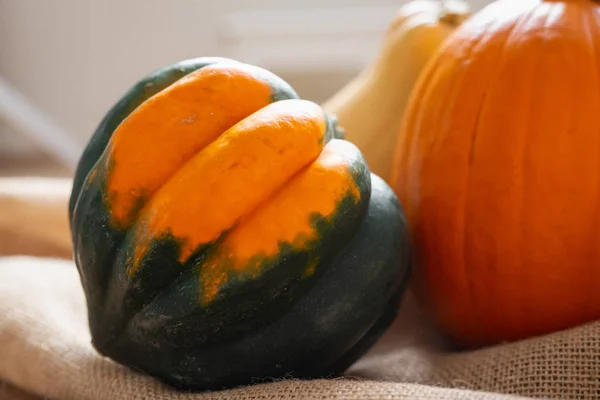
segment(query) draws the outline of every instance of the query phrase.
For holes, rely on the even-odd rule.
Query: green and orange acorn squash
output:
[[[93,345],[102,355],[180,388],[201,390],[226,388],[270,378],[292,377],[307,378],[339,375],[377,340],[394,317],[410,271],[410,247],[403,210],[392,190],[369,170],[358,147],[343,139],[334,117],[329,116],[315,103],[301,99],[285,81],[265,69],[228,59],[202,58],[181,62],[145,77],[110,110],[88,143],[77,169],[69,208],[74,254],[86,297]]]

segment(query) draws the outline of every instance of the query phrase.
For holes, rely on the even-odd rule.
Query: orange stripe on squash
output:
[[[203,68],[181,79],[146,101],[127,117],[115,131],[109,145],[110,155],[108,159],[109,174],[108,187],[111,215],[117,225],[127,227],[132,223],[140,206],[194,155],[239,121],[271,102],[271,88],[269,84],[254,76],[240,65],[211,65]]]
[[[344,152],[347,142],[335,141],[326,146],[318,158],[308,167],[295,177],[271,199],[246,218],[228,235],[221,245],[204,264],[200,272],[202,292],[201,297],[206,304],[212,301],[218,293],[219,288],[228,281],[228,272],[233,270],[243,277],[255,278],[261,274],[261,263],[252,260],[264,260],[275,257],[280,253],[280,244],[287,243],[298,249],[307,248],[311,242],[319,239],[317,230],[313,223],[313,215],[318,214],[327,219],[333,215],[339,205],[346,196],[351,195],[356,203],[360,198],[360,193],[352,175],[352,166],[356,152]],[[318,260],[314,260],[307,269],[307,275],[313,274]]]
[[[141,213],[136,250],[130,274],[134,273],[150,244],[162,235],[171,234],[181,242],[180,262],[186,262],[199,246],[215,241],[225,231],[230,229],[238,219],[253,211],[300,170],[317,158],[323,147],[326,124],[324,113],[318,105],[304,100],[284,100],[268,105],[235,125],[195,156],[158,190]]]

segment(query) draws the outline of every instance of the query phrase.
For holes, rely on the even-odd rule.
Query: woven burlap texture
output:
[[[600,399],[600,324],[592,324],[534,339],[460,354],[444,350],[443,343],[425,323],[409,296],[405,302],[395,324],[373,350],[353,366],[345,379],[310,381],[291,380],[260,384],[223,392],[187,394],[177,392],[150,378],[130,370],[99,356],[90,345],[83,294],[76,269],[71,261],[26,257],[0,257],[0,383],[0,398],[10,396],[30,399],[32,395],[42,398],[73,400],[245,399],[485,399],[525,397],[575,399]]]

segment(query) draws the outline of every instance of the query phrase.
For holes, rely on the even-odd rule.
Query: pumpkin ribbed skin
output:
[[[600,26],[598,3],[591,1],[500,0],[491,4],[465,22],[447,41],[417,84],[398,143],[392,185],[405,207],[416,247],[415,282],[421,300],[431,315],[448,336],[461,346],[474,347],[549,333],[600,318],[600,248],[598,244],[600,207],[598,196],[600,121],[597,114],[600,107]]]
[[[264,69],[226,59],[198,59],[175,65],[143,79],[110,111],[91,140],[78,168],[70,209],[75,258],[88,302],[89,320],[93,343],[100,352],[121,363],[143,371],[173,385],[190,389],[216,389],[251,383],[253,379],[290,376],[307,377],[338,374],[370,347],[393,319],[409,272],[409,247],[403,211],[393,191],[378,177],[371,174],[358,148],[344,139],[334,120],[316,104],[300,99],[287,83]]]

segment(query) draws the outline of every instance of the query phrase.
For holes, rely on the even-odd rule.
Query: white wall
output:
[[[50,115],[83,145],[107,109],[141,76],[152,70],[182,59],[207,55],[224,55],[226,47],[235,48],[231,42],[223,41],[224,17],[233,12],[247,9],[249,3],[254,3],[256,9],[303,9],[317,12],[319,8],[338,9],[341,18],[332,17],[331,24],[344,29],[365,21],[340,22],[344,17],[344,10],[368,4],[393,10],[406,0],[373,0],[368,3],[363,0],[305,0],[301,1],[253,0],[123,0],[85,1],[81,0],[0,0],[0,74]],[[322,97],[341,85],[356,72],[354,67],[345,70],[322,72],[329,75],[324,80],[317,69],[305,72],[281,68],[281,75],[310,97]],[[0,126],[0,149],[27,149],[12,131]],[[314,51],[327,58],[327,42],[314,41]],[[359,64],[369,58],[368,51],[358,46],[356,55]],[[373,21],[366,20],[366,25],[373,32]],[[486,0],[473,0],[475,8]],[[385,22],[379,22],[381,33],[385,28]]]

